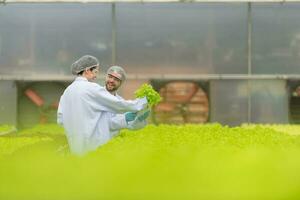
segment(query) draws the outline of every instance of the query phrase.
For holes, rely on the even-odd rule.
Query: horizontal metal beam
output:
[[[8,80],[25,81],[70,81],[74,80],[75,77],[74,76],[58,75],[37,75],[33,74],[35,75],[0,75],[0,80]]]
[[[291,74],[282,74],[278,75],[266,74],[257,75],[237,74],[154,74],[150,75],[140,74],[137,74],[133,75],[129,75],[128,78],[131,79],[156,79],[177,80],[183,80],[181,79],[188,80],[272,80],[277,79],[288,80],[300,80],[300,73],[299,75]]]
[[[205,74],[207,75],[201,74],[153,74],[149,75],[143,74],[128,74],[127,79],[132,80],[148,80],[152,79],[173,80],[274,80],[278,79],[285,80],[300,80],[300,74],[290,74],[272,75],[266,74],[258,75],[236,74]],[[57,75],[0,75],[0,80],[4,80],[27,81],[71,81],[75,79],[75,76]],[[98,78],[104,79],[104,75],[102,75]]]
[[[0,3],[6,3],[4,4],[15,3],[126,3],[157,3],[170,2],[187,3],[191,2],[208,3],[220,3],[224,2],[233,3],[240,3],[251,2],[260,3],[258,2],[265,3],[267,2],[274,3],[299,2],[300,2],[300,0],[0,0]]]

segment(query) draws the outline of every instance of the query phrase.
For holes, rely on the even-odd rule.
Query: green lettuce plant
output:
[[[146,97],[148,101],[148,105],[151,107],[152,107],[158,104],[162,99],[158,92],[156,92],[150,84],[143,84],[142,86],[135,91],[135,97],[138,98]]]

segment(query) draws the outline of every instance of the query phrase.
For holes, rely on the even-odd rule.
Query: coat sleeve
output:
[[[116,114],[116,115],[110,118],[110,122],[109,123],[110,127],[110,131],[111,137],[114,137],[119,134],[119,131],[126,128],[132,130],[138,130],[143,128],[147,125],[147,121],[146,120],[140,121],[136,118],[135,120],[128,123],[126,122],[124,114]]]
[[[115,113],[123,113],[128,111],[135,112],[141,110],[146,107],[148,102],[147,101],[146,97],[133,100],[128,100],[120,99],[115,96],[112,95],[102,87],[94,83],[94,84],[90,85],[93,87],[88,88],[87,93],[83,98],[87,98],[86,100],[95,110],[104,111]]]
[[[59,125],[63,125],[63,115],[62,108],[63,100],[63,96],[61,96],[59,103],[58,109],[57,112],[57,122]]]
[[[143,128],[147,125],[147,121],[145,120],[141,121],[136,118],[134,121],[128,123],[127,128],[131,130],[138,130]]]
[[[142,110],[137,113],[137,116],[134,121],[130,122],[128,125],[128,129],[135,130],[141,129],[145,127],[147,124],[147,119],[141,120],[139,118],[140,116],[145,114],[146,112],[150,112],[149,108],[145,108],[147,109]]]
[[[126,122],[124,114],[116,114],[116,115],[110,118],[109,125],[110,131],[114,131],[119,130],[125,128],[127,128],[127,122]]]

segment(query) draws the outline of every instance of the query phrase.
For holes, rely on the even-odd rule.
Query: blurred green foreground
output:
[[[259,199],[264,200],[273,199],[300,199],[300,126],[276,125],[247,125],[231,128],[217,124],[209,124],[205,125],[187,125],[181,126],[171,125],[149,126],[139,131],[125,131],[98,150],[83,157],[76,157],[69,154],[63,129],[56,125],[40,125],[30,129],[0,136],[0,200],[59,200],[128,199],[132,200],[145,199],[211,199],[215,200],[242,199]]]

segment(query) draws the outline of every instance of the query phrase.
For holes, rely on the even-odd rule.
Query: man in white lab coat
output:
[[[99,70],[99,60],[91,55],[85,55],[71,65],[72,74],[77,76],[75,80],[66,88],[60,99],[57,115],[57,122],[64,126],[71,153],[78,155],[83,155],[88,152],[96,149],[100,146],[108,141],[111,137],[110,130],[113,125],[110,121],[111,113],[137,112],[144,109],[147,105],[147,101],[146,98],[125,101],[112,95],[103,87],[98,84],[93,82],[97,78],[97,74]],[[118,123],[128,123],[126,119]]]
[[[123,114],[110,113],[111,117],[110,124],[110,129],[111,137],[112,137],[118,134],[120,129],[124,129],[125,128],[129,129],[134,130],[140,129],[146,126],[147,124],[146,118],[148,117],[150,113],[150,109],[147,108],[142,111],[138,112],[127,112]],[[121,100],[125,100],[122,97],[117,94],[118,89],[119,89],[126,79],[126,75],[125,71],[122,67],[118,66],[111,66],[107,71],[105,81],[105,87],[107,91]],[[122,123],[125,119],[127,123]]]

